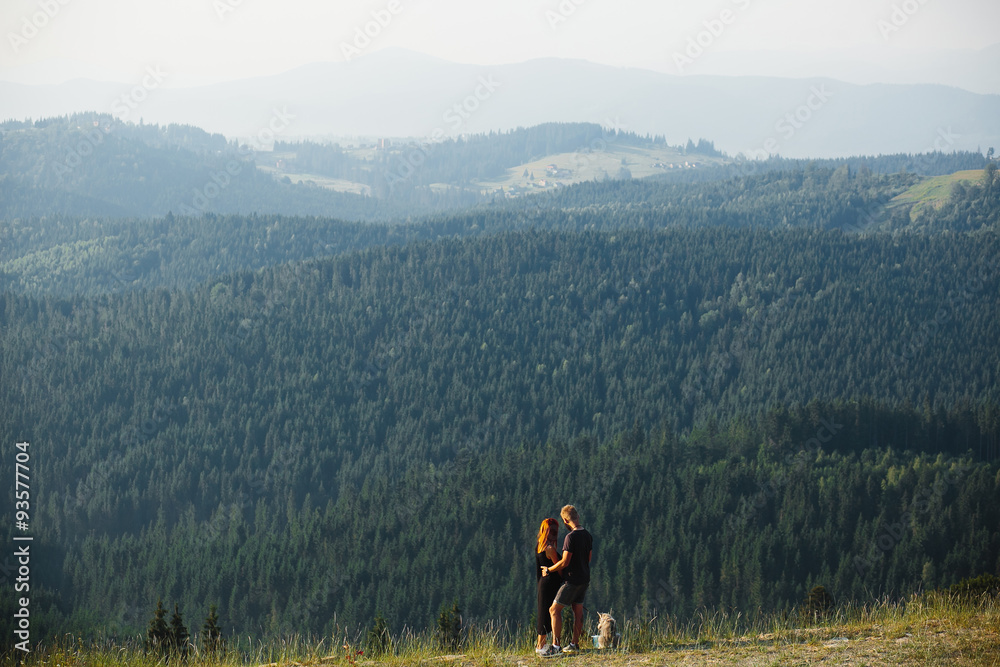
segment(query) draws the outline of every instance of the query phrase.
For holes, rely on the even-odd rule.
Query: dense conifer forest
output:
[[[0,222],[0,433],[32,444],[33,628],[40,633],[142,634],[160,601],[198,620],[215,604],[223,634],[330,633],[335,626],[369,627],[378,614],[394,629],[432,627],[441,608],[457,600],[468,623],[497,618],[529,627],[534,609],[533,541],[539,522],[570,501],[596,538],[589,609],[684,618],[721,607],[752,614],[791,611],[819,584],[839,600],[865,600],[945,586],[982,573],[1000,574],[1000,239],[1000,184],[990,163],[976,180],[956,183],[946,200],[915,210],[893,200],[926,177],[914,172],[790,162],[779,169],[691,183],[622,181],[581,184],[552,196],[477,203],[466,209],[380,224],[265,213],[191,216],[9,215]],[[167,139],[210,154],[217,139],[175,130]],[[0,474],[14,478],[14,457],[3,457]],[[11,544],[13,524],[0,530]]]
[[[481,204],[461,211],[387,224],[373,224],[318,217],[293,217],[269,214],[181,216],[170,213],[160,218],[106,218],[57,215],[0,220],[0,288],[39,294],[82,295],[160,287],[192,287],[213,276],[367,248],[435,239],[487,235],[525,228],[571,231],[716,227],[748,227],[779,230],[795,228],[841,230],[851,233],[914,229],[946,231],[997,230],[1000,190],[993,166],[973,183],[956,183],[949,199],[911,216],[910,207],[893,205],[893,199],[921,180],[915,173],[879,175],[866,168],[855,172],[846,163],[833,169],[809,164],[798,170],[776,170],[725,180],[692,184],[640,181],[587,182],[556,193]]]

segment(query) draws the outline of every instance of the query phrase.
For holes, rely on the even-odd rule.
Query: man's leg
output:
[[[574,617],[573,644],[579,645],[580,636],[582,631],[583,623],[583,613],[584,611],[582,603],[576,603],[572,605]]]
[[[562,619],[561,614],[564,605],[562,605],[557,602],[553,602],[549,609],[552,626],[553,636],[552,644],[557,646],[561,646]]]

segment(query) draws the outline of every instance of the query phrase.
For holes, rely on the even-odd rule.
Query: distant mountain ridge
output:
[[[458,65],[403,50],[376,52],[347,63],[315,63],[277,75],[193,88],[126,86],[81,80],[43,87],[0,82],[0,118],[35,118],[83,111],[120,112],[124,94],[131,121],[190,124],[230,136],[268,140],[312,136],[443,137],[532,126],[547,122],[595,122],[631,132],[663,135],[671,143],[684,143],[688,138],[709,137],[729,155],[776,153],[788,157],[840,157],[858,154],[967,150],[982,150],[1000,143],[1000,95],[981,95],[939,85],[853,85],[830,79],[784,79],[757,77],[675,76],[645,70],[617,68],[577,60],[543,59],[502,66]],[[279,111],[291,120],[280,133],[268,132],[269,120]]]
[[[879,47],[793,52],[773,50],[735,51],[709,50],[685,73],[703,75],[746,76],[759,75],[793,78],[807,78],[823,71],[823,76],[858,85],[878,83],[893,84],[937,84],[956,87],[979,94],[1000,94],[1000,43],[980,49],[969,49],[922,51],[887,50]],[[672,72],[677,70],[672,62],[666,67],[652,67],[661,71]]]

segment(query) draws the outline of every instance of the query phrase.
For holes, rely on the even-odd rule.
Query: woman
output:
[[[562,578],[557,572],[542,576],[542,567],[549,567],[560,561],[562,556],[555,549],[558,533],[558,522],[553,518],[547,518],[541,522],[537,540],[536,555],[537,607],[537,629],[538,637],[536,649],[536,653],[541,653],[545,650],[547,636],[552,630],[549,609],[562,583]]]

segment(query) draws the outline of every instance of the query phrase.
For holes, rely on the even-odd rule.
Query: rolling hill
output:
[[[906,206],[910,207],[911,219],[915,219],[924,207],[939,208],[951,198],[955,183],[972,183],[983,179],[983,170],[965,170],[946,175],[932,177],[915,185],[892,199],[889,206],[894,207]]]

